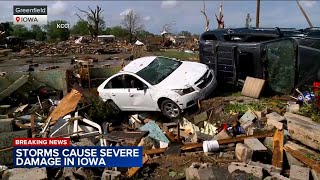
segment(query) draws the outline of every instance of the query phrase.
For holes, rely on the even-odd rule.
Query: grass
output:
[[[317,105],[313,105],[307,106],[308,105],[303,105],[299,110],[299,111],[301,114],[302,115],[308,117],[310,117],[313,121],[320,122],[320,111],[316,108],[318,107],[314,107]]]
[[[236,97],[242,96],[241,95],[241,91],[237,91],[239,92],[235,92],[230,95]]]
[[[244,114],[250,109],[257,111],[262,110],[264,110],[262,109],[268,106],[263,102],[261,101],[258,102],[255,102],[246,104],[238,103],[231,104],[231,103],[226,104],[224,108],[225,112],[236,113],[240,114]]]
[[[262,111],[266,108],[268,108],[272,109],[277,112],[277,111],[281,111],[284,110],[286,103],[285,103],[281,100],[270,98],[260,98],[258,102],[242,103],[236,103],[230,104],[232,103],[226,104],[224,108],[225,112],[229,112],[233,114],[233,113],[237,113],[241,115],[248,111],[249,109],[251,110],[258,111]],[[233,93],[232,96],[239,96],[241,95],[237,92],[238,93]]]
[[[178,51],[157,51],[159,52],[154,52],[153,55],[162,56],[164,56],[174,58],[181,60],[192,61],[198,61],[199,57],[199,54],[196,53],[192,54],[194,53],[189,53]]]

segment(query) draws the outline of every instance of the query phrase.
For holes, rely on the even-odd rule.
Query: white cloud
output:
[[[162,1],[161,4],[161,8],[172,8],[176,7],[176,6],[178,2],[173,0],[165,0],[167,1]]]
[[[308,7],[309,8],[314,6],[316,3],[316,1],[310,0],[303,0],[305,1],[301,1],[299,2],[303,5],[301,6]]]
[[[143,18],[145,21],[149,21],[151,18],[151,16],[147,16]]]
[[[48,13],[48,15],[60,15],[65,13],[66,11],[67,13],[67,3],[63,1],[57,1],[51,6],[49,6]]]
[[[120,15],[121,16],[125,16],[126,15],[131,11],[133,10],[130,8],[128,9],[127,9],[121,12]]]

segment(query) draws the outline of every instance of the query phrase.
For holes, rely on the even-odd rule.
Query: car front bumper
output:
[[[182,110],[190,107],[196,105],[198,100],[202,100],[207,97],[213,92],[217,85],[217,81],[215,77],[213,76],[212,80],[202,89],[195,91],[191,93],[180,96],[178,96],[175,100],[175,101],[180,108]],[[212,70],[211,73],[213,74]]]

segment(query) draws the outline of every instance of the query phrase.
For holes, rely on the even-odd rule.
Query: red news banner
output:
[[[70,138],[14,138],[13,142],[13,146],[34,146],[32,147],[41,146],[70,146]]]

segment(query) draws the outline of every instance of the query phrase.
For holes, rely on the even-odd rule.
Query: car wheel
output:
[[[181,111],[179,107],[176,103],[171,100],[167,100],[169,99],[165,100],[161,103],[161,110],[164,115],[169,118],[176,118],[180,116],[181,112]]]
[[[119,107],[111,100],[110,100],[106,102],[109,107],[112,108],[113,112],[118,113],[122,112],[121,111]]]

